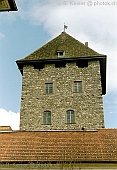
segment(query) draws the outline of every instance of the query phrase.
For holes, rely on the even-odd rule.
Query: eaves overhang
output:
[[[101,81],[102,85],[102,95],[105,95],[106,93],[106,60],[107,56],[105,55],[101,55],[97,56],[87,56],[81,57],[77,56],[79,57],[63,58],[65,57],[61,58],[62,57],[54,59],[49,59],[33,60],[17,60],[16,62],[21,73],[22,75],[23,73],[23,66],[25,65],[29,65],[42,64],[40,63],[45,64],[54,64],[59,61],[63,61],[70,62],[81,60],[90,60],[88,61],[94,60],[92,61],[97,60],[99,60],[100,64]]]
[[[18,10],[16,5],[15,0],[0,0],[0,12],[9,11],[17,11]]]
[[[87,159],[83,160],[79,160],[75,161],[77,160],[72,160],[68,161],[61,159],[63,160],[55,161],[46,160],[44,161],[38,161],[40,160],[36,161],[38,160],[30,161],[24,161],[26,160],[20,161],[0,161],[0,163],[2,166],[5,165],[13,165],[11,164],[15,165],[16,163],[16,165],[20,164],[21,165],[23,164],[24,166],[24,163],[26,168],[26,164],[28,168],[28,165],[33,165],[34,168],[34,166],[37,167],[37,165],[41,165],[39,166],[50,164],[50,166],[53,164],[58,164],[58,162],[61,166],[61,164],[63,165],[67,165],[67,164],[69,165],[82,163],[83,164],[93,164],[91,165],[95,164],[99,165],[100,164],[105,164],[105,165],[107,164],[111,166],[112,164],[115,168],[117,164],[117,161],[115,160],[108,160],[110,159],[106,160],[98,160],[100,161],[94,160],[85,160]]]

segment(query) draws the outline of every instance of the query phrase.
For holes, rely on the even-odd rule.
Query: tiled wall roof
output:
[[[97,131],[42,131],[28,132],[24,131],[24,132],[19,131],[13,132],[0,133],[0,162],[10,162],[14,161],[18,162],[29,161],[92,161],[96,162],[109,161],[117,161],[117,129],[101,129]]]
[[[43,46],[35,51],[34,52],[23,59],[21,60],[33,60],[50,59],[54,59],[58,58],[57,56],[57,52],[58,50],[62,50],[65,51],[65,55],[64,58],[68,58],[88,56],[99,56],[100,54],[88,47],[74,38],[68,34],[64,32],[58,36],[53,39]]]
[[[0,131],[12,131],[12,128],[9,126],[0,126]]]

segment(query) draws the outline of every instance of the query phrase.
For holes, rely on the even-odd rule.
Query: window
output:
[[[60,57],[64,56],[65,55],[65,51],[61,50],[62,51],[57,51],[57,56]]]
[[[44,111],[43,116],[43,124],[51,124],[51,112],[49,111]]]
[[[66,113],[66,119],[67,123],[75,123],[75,118],[74,111],[72,110],[68,110]]]
[[[48,94],[53,93],[53,83],[45,83],[45,93]]]
[[[81,93],[82,91],[82,81],[74,81],[74,92],[78,92]]]

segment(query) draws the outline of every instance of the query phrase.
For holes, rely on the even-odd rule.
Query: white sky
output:
[[[0,16],[1,23],[4,24],[4,28],[6,25],[6,23],[15,23],[18,25],[20,22],[23,25],[28,24],[27,29],[38,28],[39,31],[44,34],[44,32],[49,35],[45,42],[43,41],[38,47],[38,48],[54,37],[60,34],[63,30],[63,24],[65,23],[68,27],[66,32],[80,41],[84,43],[88,41],[91,48],[100,53],[107,55],[107,94],[104,98],[104,109],[106,113],[105,118],[108,124],[112,116],[112,121],[110,127],[117,127],[117,84],[117,80],[116,76],[117,70],[117,14],[117,2],[111,0],[107,1],[95,0],[90,1],[86,0],[65,0],[67,1],[61,0],[15,0],[18,7],[18,12],[6,12]],[[9,117],[9,122],[11,122],[12,126],[17,128],[17,124],[14,122],[15,118],[17,123],[19,118],[19,114],[12,113],[11,111],[5,111],[8,110],[4,107],[0,106],[1,107],[0,112],[0,124],[8,124],[8,119],[6,122],[5,117]],[[3,42],[3,40],[8,43],[9,40],[7,35],[4,30],[5,29],[0,29],[0,42]],[[16,30],[21,30],[21,27],[16,27]],[[21,76],[19,72],[18,74],[19,78]],[[29,43],[36,43],[33,41]],[[15,60],[19,59],[17,56]],[[18,49],[17,45],[16,47],[17,51]],[[0,87],[3,89],[4,91],[4,87]],[[26,56],[21,56],[22,58]],[[112,123],[115,125],[112,126]],[[24,42],[23,41],[18,43]],[[15,70],[12,71],[15,72]]]

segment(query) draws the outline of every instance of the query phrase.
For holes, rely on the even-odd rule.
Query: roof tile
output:
[[[94,162],[103,161],[117,161],[117,129],[100,129],[97,131],[63,131],[65,132],[59,131],[46,131],[48,132],[40,131],[32,131],[28,132],[24,131],[8,132],[4,133],[0,133],[0,162],[12,162],[17,161],[15,162],[36,161],[90,161],[96,161]]]

